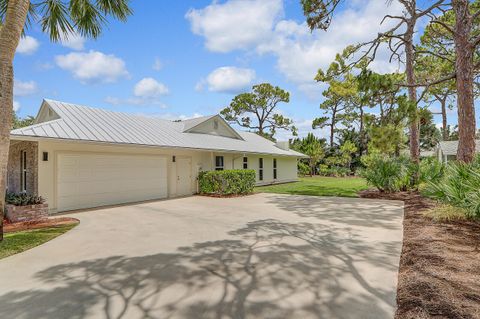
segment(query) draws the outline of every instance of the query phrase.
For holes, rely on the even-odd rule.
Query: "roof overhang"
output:
[[[38,142],[43,141],[62,142],[86,144],[99,145],[119,146],[124,147],[150,148],[167,149],[191,150],[196,151],[216,152],[220,153],[243,154],[247,154],[264,155],[282,157],[309,158],[303,154],[299,155],[293,154],[280,154],[276,153],[243,151],[239,150],[219,149],[202,148],[184,147],[178,146],[138,144],[126,143],[119,143],[96,141],[85,140],[75,139],[68,139],[45,137],[35,136],[19,135],[11,134],[10,139],[14,141],[36,141]]]

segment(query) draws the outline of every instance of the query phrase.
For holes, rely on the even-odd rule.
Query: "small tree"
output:
[[[16,129],[28,126],[33,125],[35,118],[32,116],[28,116],[24,118],[22,118],[18,117],[14,112],[13,117],[13,129]]]
[[[298,139],[294,140],[292,144],[292,148],[310,157],[308,159],[308,164],[310,176],[316,175],[315,174],[316,167],[321,159],[325,156],[324,143],[324,139],[320,139],[316,137],[310,132],[306,137],[302,139]]]
[[[276,86],[275,87],[268,83],[253,85],[252,92],[240,94],[234,97],[229,107],[224,108],[220,114],[229,122],[234,123],[254,131],[260,135],[273,139],[277,129],[283,129],[292,131],[293,135],[297,135],[297,131],[291,119],[285,117],[278,112],[277,107],[280,102],[289,103],[290,93]]]
[[[338,124],[351,116],[353,109],[354,101],[357,96],[357,84],[353,76],[349,74],[343,79],[338,80],[325,75],[320,71],[315,80],[329,83],[329,88],[322,93],[326,100],[320,104],[320,109],[324,110],[329,116],[319,117],[314,119],[312,125],[312,129],[328,127],[330,132],[329,141],[331,149],[334,147],[334,136],[336,132]]]

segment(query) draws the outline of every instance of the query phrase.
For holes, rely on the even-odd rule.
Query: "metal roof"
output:
[[[214,151],[238,152],[300,157],[306,156],[293,150],[282,150],[271,141],[251,132],[236,131],[244,140],[214,135],[184,132],[185,130],[211,118],[211,116],[184,121],[171,121],[153,117],[140,116],[131,114],[111,111],[45,99],[41,108],[47,107],[57,114],[58,118],[11,131],[11,137],[16,138],[28,137],[39,138],[46,138],[108,143],[180,148],[199,149]]]
[[[457,153],[458,145],[458,141],[440,141],[439,143],[439,147],[443,155],[456,155]],[[476,140],[476,152],[479,152],[480,154],[480,140]]]

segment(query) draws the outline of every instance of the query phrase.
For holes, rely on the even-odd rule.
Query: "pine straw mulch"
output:
[[[7,233],[29,230],[45,228],[49,228],[67,225],[79,223],[79,220],[74,218],[68,217],[59,217],[55,218],[50,218],[42,220],[37,221],[19,222],[15,223],[5,222],[4,227],[4,232]]]
[[[466,221],[437,222],[423,215],[424,211],[435,207],[435,203],[414,192],[406,192],[391,194],[380,193],[376,191],[365,191],[360,193],[360,197],[400,200],[404,201],[404,235],[398,280],[396,319],[413,318],[446,318],[453,319],[480,318],[480,222]]]

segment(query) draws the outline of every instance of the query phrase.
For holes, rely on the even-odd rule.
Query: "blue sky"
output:
[[[328,66],[335,54],[348,44],[368,40],[382,28],[379,23],[385,12],[397,11],[401,8],[394,4],[387,8],[385,2],[376,0],[354,0],[346,2],[337,15],[329,31],[309,33],[298,0],[161,1],[132,1],[134,13],[125,24],[111,20],[101,37],[95,41],[74,37],[61,44],[52,44],[36,25],[30,30],[18,49],[14,64],[16,81],[15,102],[20,116],[35,115],[43,97],[113,110],[152,115],[173,119],[216,113],[230,102],[235,94],[249,89],[254,84],[267,81],[291,92],[291,102],[280,106],[281,112],[294,119],[302,135],[311,130],[311,119],[321,115],[319,107],[323,87],[313,81],[317,69]],[[373,67],[382,72],[393,71],[397,67],[387,63],[387,54],[383,53]],[[289,137],[285,132],[280,132],[281,137]],[[324,135],[323,131],[317,131],[317,135]],[[450,117],[455,122],[455,114]]]

